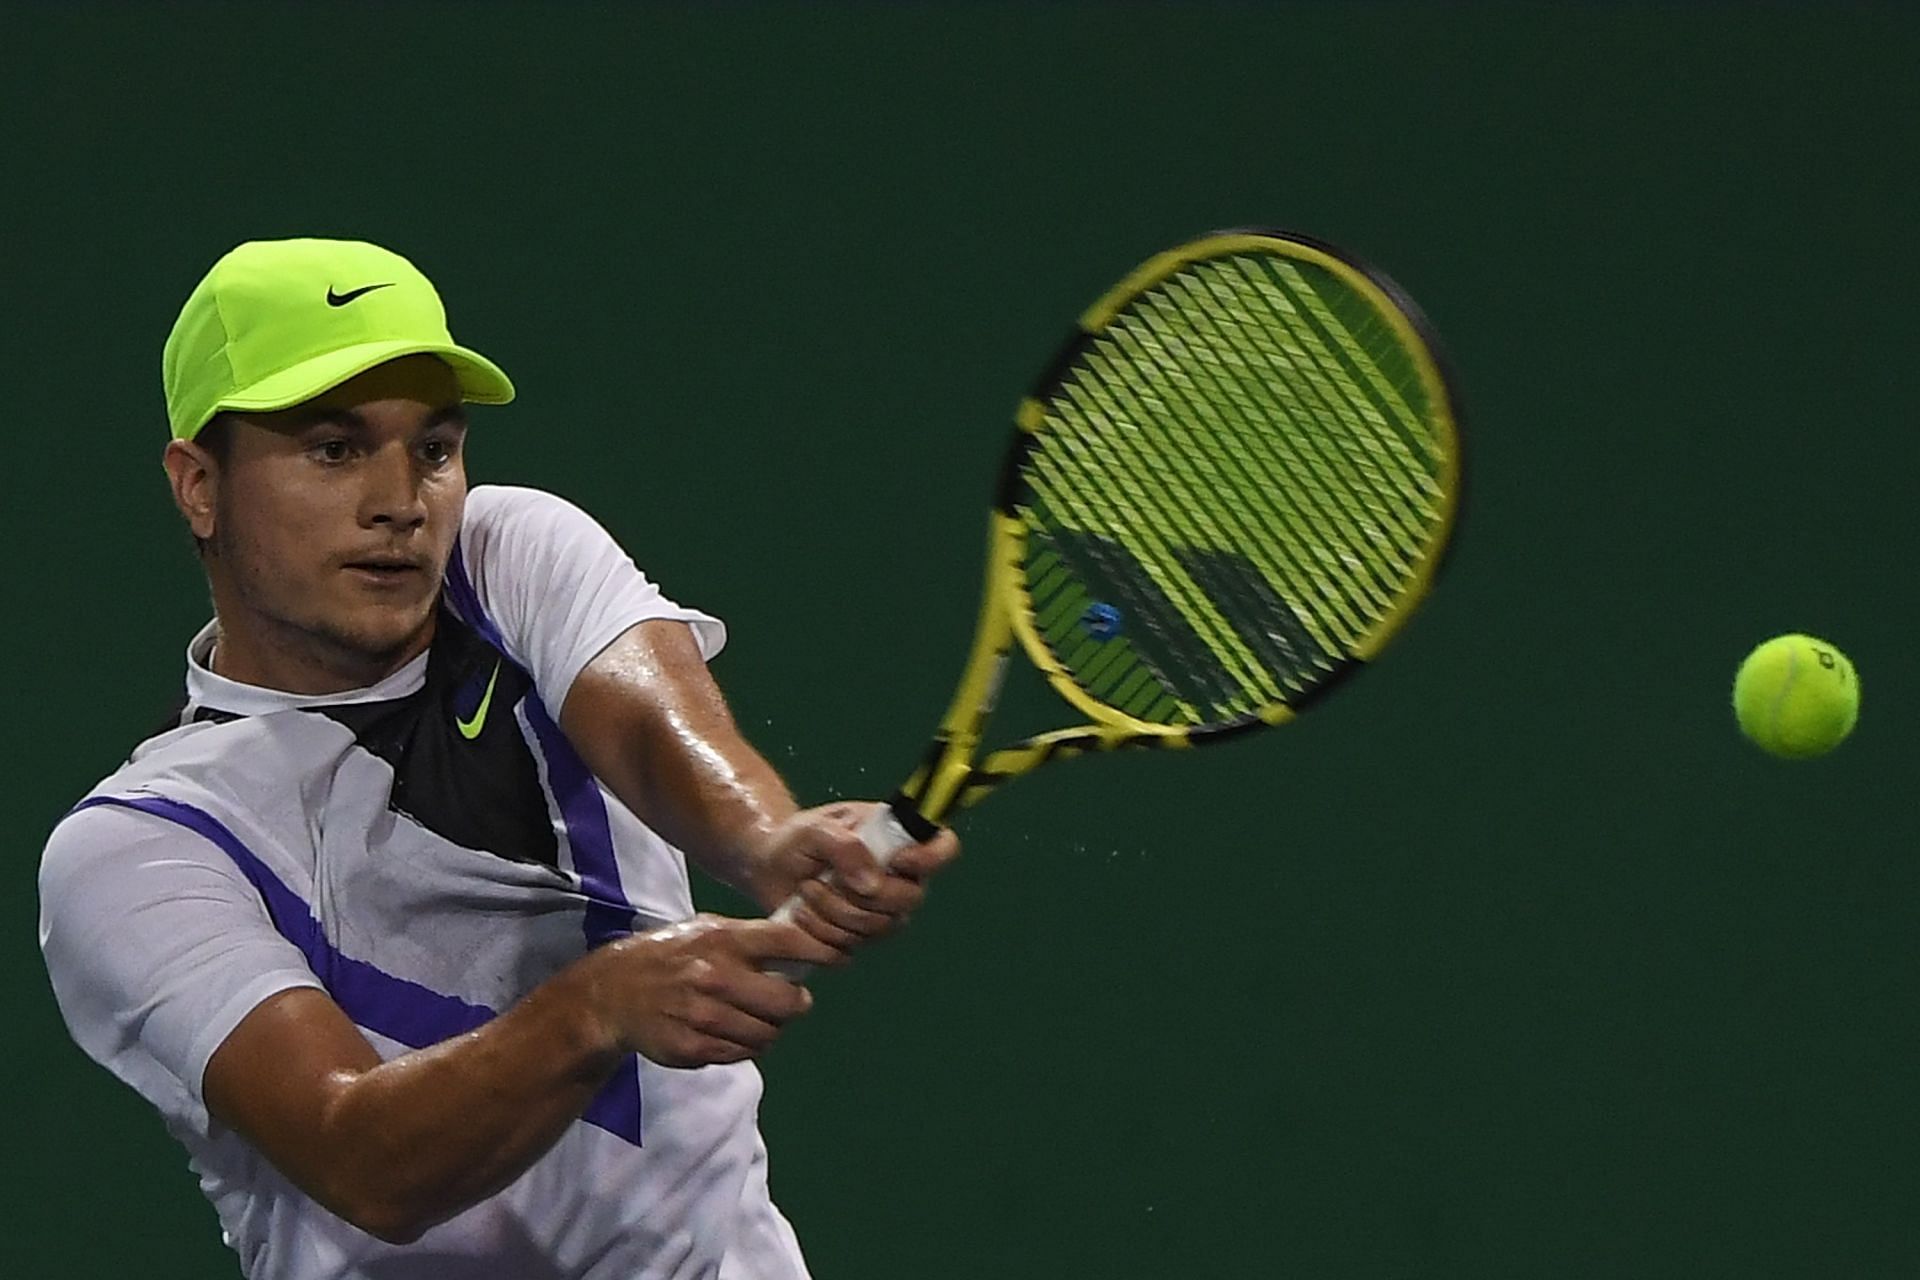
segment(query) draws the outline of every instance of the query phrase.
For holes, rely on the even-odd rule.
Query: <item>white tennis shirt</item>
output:
[[[531,489],[482,485],[470,494],[431,649],[375,686],[339,695],[299,696],[228,681],[210,671],[211,624],[189,645],[184,709],[56,826],[41,862],[41,943],[59,1006],[78,1045],[156,1107],[184,1147],[245,1274],[255,1280],[682,1280],[796,1280],[807,1275],[793,1232],[770,1201],[756,1115],[762,1082],[751,1063],[676,1071],[631,1057],[553,1147],[508,1188],[401,1247],[365,1234],[307,1198],[241,1137],[209,1118],[201,1090],[207,1060],[247,1013],[274,993],[300,986],[326,989],[385,1058],[446,1039],[486,1021],[595,944],[693,914],[685,859],[594,780],[556,726],[567,689],[592,657],[636,622],[663,617],[688,622],[709,659],[725,641],[719,621],[666,599],[592,518],[559,498]]]

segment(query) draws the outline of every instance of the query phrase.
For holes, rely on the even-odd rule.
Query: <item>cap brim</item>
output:
[[[394,340],[344,347],[307,360],[236,391],[219,401],[214,411],[266,412],[298,405],[378,365],[407,355],[428,354],[441,358],[454,370],[463,401],[482,404],[504,404],[514,399],[515,388],[502,369],[478,353],[458,345]]]

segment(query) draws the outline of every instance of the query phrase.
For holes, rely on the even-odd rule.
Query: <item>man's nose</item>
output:
[[[362,523],[368,526],[397,525],[407,528],[417,527],[426,521],[427,509],[423,494],[423,477],[409,449],[398,445],[390,445],[377,451],[369,461],[366,473],[367,484],[363,499]]]

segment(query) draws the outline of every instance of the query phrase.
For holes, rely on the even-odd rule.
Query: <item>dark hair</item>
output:
[[[214,415],[193,438],[193,442],[205,449],[219,462],[224,464],[227,460],[231,443],[231,412],[221,411]]]

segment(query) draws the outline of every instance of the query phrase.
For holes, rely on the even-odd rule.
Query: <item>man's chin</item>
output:
[[[342,624],[323,628],[322,635],[335,647],[371,665],[396,665],[411,658],[424,649],[431,635],[434,610],[430,607],[422,611],[411,611],[396,617],[391,611],[381,610],[379,616],[355,618]]]

